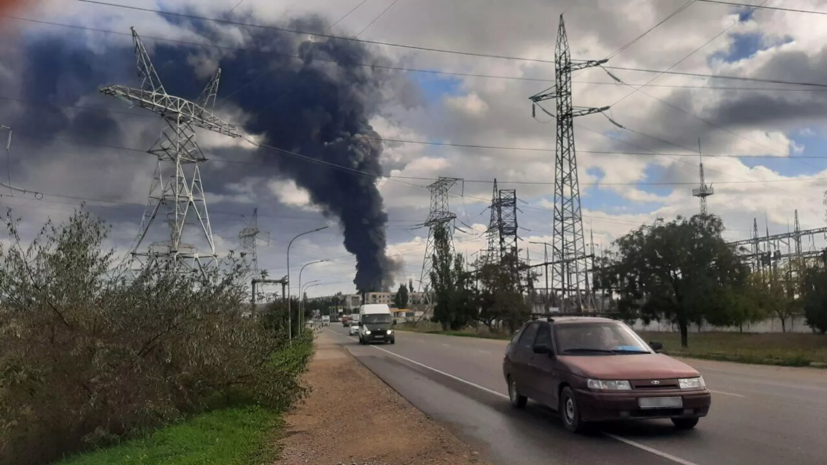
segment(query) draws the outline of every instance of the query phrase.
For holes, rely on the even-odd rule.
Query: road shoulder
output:
[[[449,431],[430,419],[380,380],[347,352],[330,334],[321,331],[316,340],[316,351],[304,379],[312,391],[308,398],[285,416],[285,427],[279,439],[280,458],[276,463],[280,465],[307,464],[358,464],[363,465],[396,464],[480,464],[476,453]]]

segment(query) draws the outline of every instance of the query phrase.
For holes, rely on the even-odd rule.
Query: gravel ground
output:
[[[305,378],[312,391],[309,397],[285,417],[286,424],[279,440],[280,458],[275,464],[282,465],[306,464],[321,465],[392,465],[415,464],[451,465],[480,464],[477,453],[447,430],[427,417],[377,378],[344,350],[330,335],[323,332],[317,336],[315,354]]]

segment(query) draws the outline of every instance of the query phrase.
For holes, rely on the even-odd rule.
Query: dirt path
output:
[[[475,452],[446,429],[431,420],[386,385],[357,361],[328,334],[321,331],[316,340],[316,352],[304,378],[313,390],[308,399],[287,415],[283,437],[279,442],[281,457],[277,465],[309,464],[318,465],[389,465],[418,464],[451,465],[480,464]]]

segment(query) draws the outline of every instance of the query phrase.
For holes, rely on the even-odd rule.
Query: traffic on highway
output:
[[[452,426],[462,440],[481,448],[484,458],[495,464],[565,463],[570,464],[759,464],[792,463],[810,465],[827,463],[827,452],[821,432],[827,425],[827,377],[808,369],[745,365],[708,361],[681,361],[659,353],[626,326],[613,320],[587,317],[529,321],[508,341],[481,339],[397,331],[397,345],[362,346],[347,336],[347,328],[331,327],[338,341],[370,370],[426,414]]]

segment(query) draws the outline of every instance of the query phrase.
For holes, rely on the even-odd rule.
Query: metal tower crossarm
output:
[[[183,98],[161,93],[118,85],[112,85],[101,89],[101,93],[132,102],[143,108],[147,109],[166,117],[177,115],[183,120],[195,126],[235,138],[243,136],[235,126],[223,121],[206,108]]]

